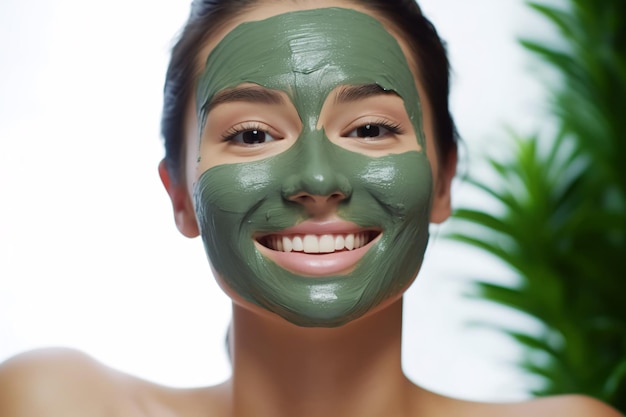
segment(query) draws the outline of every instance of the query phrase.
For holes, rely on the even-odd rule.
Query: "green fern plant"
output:
[[[555,136],[512,137],[511,156],[507,158],[488,157],[487,161],[497,180],[490,183],[472,176],[466,181],[496,203],[492,212],[463,206],[455,211],[451,238],[479,248],[505,262],[519,278],[518,284],[508,286],[477,278],[472,285],[474,295],[516,309],[537,319],[544,327],[539,333],[525,332],[509,328],[502,329],[525,347],[527,352],[519,365],[545,382],[533,394],[583,393],[604,400],[626,413],[626,0],[568,0],[568,9],[560,9],[538,2],[526,3],[556,26],[562,39],[558,46],[551,46],[535,40],[522,40],[521,44],[559,74],[561,82],[547,86],[551,94],[550,109],[559,129]]]

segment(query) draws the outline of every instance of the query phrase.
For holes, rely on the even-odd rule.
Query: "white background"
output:
[[[171,41],[188,14],[188,1],[111,0],[106,2],[70,0],[1,0],[0,15],[0,361],[25,350],[48,346],[75,347],[118,369],[164,384],[183,387],[217,383],[228,376],[229,368],[223,347],[230,303],[213,282],[200,239],[187,240],[175,230],[168,199],[158,179],[156,167],[163,154],[159,136],[162,85]],[[436,229],[421,275],[406,297],[404,362],[407,374],[419,383],[443,393],[471,399],[500,401],[524,399],[533,381],[519,373],[512,364],[520,352],[502,334],[468,325],[471,321],[494,318],[520,325],[531,325],[510,312],[462,297],[468,278],[488,276],[508,281],[514,276],[489,258],[438,237]],[[422,7],[448,42],[453,66],[453,112],[470,153],[502,148],[509,125],[525,133],[544,123],[542,89],[532,59],[515,43],[518,35],[545,36],[546,26],[518,0],[421,0]],[[461,182],[455,186],[456,202],[480,204]]]

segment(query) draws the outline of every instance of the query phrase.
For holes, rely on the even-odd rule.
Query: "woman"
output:
[[[420,268],[428,238],[428,222],[443,222],[450,214],[450,183],[457,165],[454,129],[448,110],[448,64],[438,36],[413,3],[397,1],[232,1],[195,3],[190,20],[174,50],[166,81],[163,125],[167,156],[158,169],[172,202],[177,228],[188,237],[201,236],[219,284],[234,302],[230,341],[233,377],[219,386],[190,390],[175,390],[157,386],[106,368],[75,352],[46,351],[23,355],[4,364],[0,372],[0,416],[134,415],[167,416],[310,416],[331,415],[484,416],[517,415],[620,416],[615,411],[591,399],[573,396],[539,400],[521,404],[479,404],[443,397],[413,385],[403,374],[400,362],[402,296]]]

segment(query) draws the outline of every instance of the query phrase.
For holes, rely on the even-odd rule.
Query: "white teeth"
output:
[[[293,245],[292,240],[285,236],[282,237],[283,251],[286,252],[291,252],[293,249]],[[278,250],[281,250],[277,248],[275,248]]]
[[[355,247],[354,242],[354,234],[347,234],[345,238],[345,248],[349,250],[353,250]]]
[[[319,252],[324,253],[329,253],[334,252],[335,248],[335,240],[332,235],[322,235],[320,239],[319,240]]]
[[[267,245],[272,249],[277,251],[286,252],[325,253],[331,253],[336,251],[357,249],[366,245],[369,241],[367,232],[354,233],[342,235],[343,234],[333,235],[329,234],[321,235],[315,235],[309,234],[305,235],[285,236],[279,236],[277,235],[269,237],[266,241]]]
[[[345,239],[343,235],[337,235],[335,238],[335,244],[334,249],[337,250],[342,250],[345,246]]]
[[[320,251],[319,244],[319,240],[317,236],[311,235],[305,235],[303,241],[303,248],[305,253],[319,253]]]
[[[303,251],[304,249],[302,238],[299,236],[295,236],[292,241],[292,245],[293,251]]]

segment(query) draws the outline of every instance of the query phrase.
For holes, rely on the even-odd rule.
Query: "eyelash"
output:
[[[386,120],[382,119],[377,120],[370,121],[363,123],[361,123],[345,133],[345,134],[341,136],[346,136],[353,131],[357,129],[368,125],[381,127],[387,130],[393,134],[403,134],[404,132],[400,124],[390,122]]]
[[[374,124],[385,128],[391,132],[395,134],[402,134],[403,132],[399,123],[392,123],[387,121],[381,120],[381,121],[374,123]]]
[[[266,133],[273,137],[279,138],[277,137],[281,136],[268,127],[257,122],[249,122],[239,125],[233,126],[223,133],[221,138],[223,142],[228,142],[232,141],[238,134],[249,131],[261,131]]]

